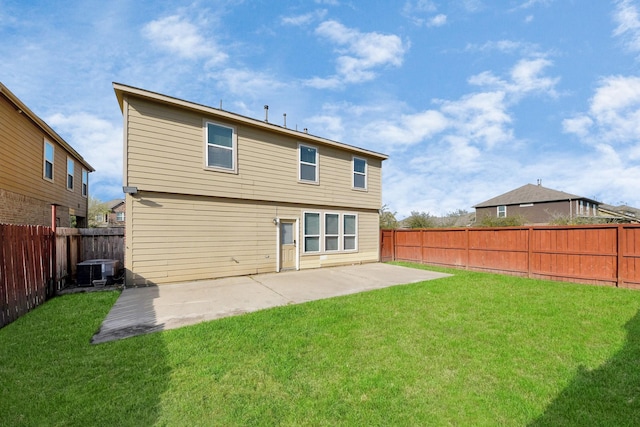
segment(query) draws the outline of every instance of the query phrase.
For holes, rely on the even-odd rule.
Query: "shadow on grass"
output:
[[[590,371],[584,368],[580,367],[573,380],[555,399],[547,408],[543,415],[530,424],[531,427],[554,426],[640,426],[640,310],[633,318],[626,323],[627,337],[623,348],[599,368]]]
[[[161,334],[153,334],[97,345],[90,344],[90,340],[120,294],[113,291],[68,295],[57,297],[0,330],[0,425],[76,425],[80,426],[93,425],[153,425],[159,418],[161,396],[168,386],[170,372],[167,362],[167,350]]]

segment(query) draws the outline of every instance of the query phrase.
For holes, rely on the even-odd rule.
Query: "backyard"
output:
[[[536,280],[451,269],[429,268],[450,273],[451,277],[297,305],[281,307],[172,330],[96,345],[88,343],[119,295],[115,292],[93,292],[57,297],[0,330],[0,426],[78,425],[130,426],[161,425],[529,425],[533,426],[640,425],[640,291]]]

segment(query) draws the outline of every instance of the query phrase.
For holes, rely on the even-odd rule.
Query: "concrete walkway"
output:
[[[92,339],[92,343],[100,343],[152,332],[176,328],[201,322],[288,304],[294,304],[388,287],[446,277],[446,274],[380,263],[358,265],[226,278],[138,288],[125,288],[103,323],[99,331]]]

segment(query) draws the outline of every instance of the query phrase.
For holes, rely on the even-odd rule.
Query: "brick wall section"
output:
[[[51,226],[51,204],[40,200],[15,193],[4,189],[0,189],[0,223],[9,224]],[[70,218],[68,208],[61,206],[57,206],[57,226],[66,227],[70,227]]]
[[[117,214],[121,212],[123,213],[126,212],[126,206],[124,202],[114,208],[108,215],[108,226],[113,227],[124,227],[125,225],[125,221],[118,221],[117,218]]]

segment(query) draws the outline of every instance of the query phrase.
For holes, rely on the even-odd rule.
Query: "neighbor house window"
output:
[[[54,146],[49,142],[45,140],[44,143],[44,159],[43,174],[44,178],[49,180],[53,180],[54,176]]]
[[[357,216],[350,214],[344,214],[343,217],[343,234],[344,245],[343,247],[345,251],[350,250],[357,250]]]
[[[355,157],[353,159],[353,188],[360,189],[367,189],[367,160]]]
[[[205,127],[206,131],[206,167],[213,169],[236,172],[236,136],[233,128],[206,121]]]
[[[507,215],[507,211],[506,206],[502,205],[504,206],[498,206],[497,209],[497,217],[500,218],[505,218]]]
[[[124,222],[125,220],[125,212],[117,212],[116,215],[116,220],[119,222]]]
[[[71,158],[67,158],[67,189],[72,190],[73,190],[74,186],[74,160]]]
[[[318,152],[316,148],[300,144],[299,147],[299,181],[318,183]]]
[[[82,169],[82,196],[87,198],[88,194],[88,171],[84,169]]]
[[[305,212],[304,215],[304,252],[320,252],[320,213],[315,213]]]
[[[325,235],[325,251],[339,251],[340,229],[340,215],[332,213],[325,213],[325,227],[324,231]]]

